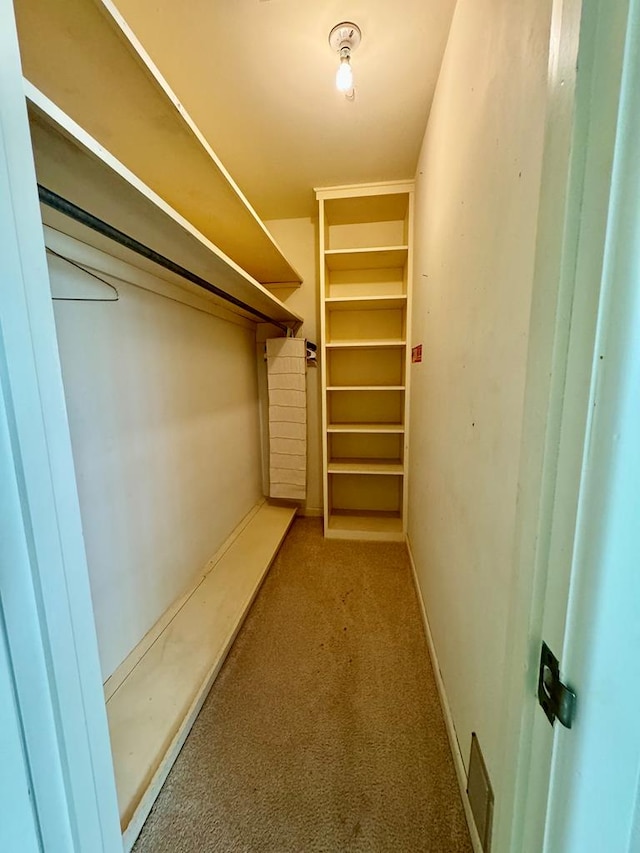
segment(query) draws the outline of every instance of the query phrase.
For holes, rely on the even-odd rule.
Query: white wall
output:
[[[300,288],[278,288],[274,293],[291,309],[304,317],[304,323],[297,336],[306,338],[319,346],[319,293],[317,276],[318,262],[317,258],[318,246],[317,221],[309,218],[270,220],[265,223],[286,256],[304,278]],[[302,511],[314,515],[321,515],[323,506],[322,493],[322,444],[320,367],[307,369],[307,412],[308,424],[307,499]]]
[[[472,731],[477,731],[497,798],[500,794],[502,699],[508,601],[512,569],[519,452],[543,135],[550,0],[459,0],[419,161],[416,194],[415,276],[412,344],[424,344],[424,363],[412,367],[409,536],[461,751],[466,764]]]
[[[118,303],[55,301],[55,312],[103,675],[106,679],[178,596],[184,592],[239,521],[261,497],[257,387],[255,367],[255,325],[246,321],[230,322],[210,313],[214,308],[205,300],[184,304],[180,288],[163,285],[174,299],[110,278],[118,285]],[[53,293],[110,297],[109,289],[55,257],[49,257]],[[154,286],[153,277],[127,266],[125,277]],[[104,267],[104,254],[94,253]],[[113,270],[124,266],[114,260]]]

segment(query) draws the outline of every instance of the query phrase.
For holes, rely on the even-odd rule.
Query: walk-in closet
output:
[[[633,302],[614,302],[625,281],[616,242],[624,189],[636,185],[625,157],[636,0],[610,8],[603,1],[337,0],[209,0],[0,0],[0,502],[4,510],[0,593],[0,686],[7,695],[0,718],[10,760],[15,821],[0,820],[0,849],[18,853],[490,853],[577,853],[570,803],[586,827],[591,811],[569,768],[592,768],[591,739],[570,740],[566,732],[596,732],[587,677],[585,578],[596,577],[593,508],[609,506],[592,459],[625,443],[622,415],[609,442],[600,423],[623,387],[605,374],[628,338],[607,336],[611,318],[631,323]],[[610,839],[631,820],[605,817],[588,837]],[[611,747],[611,773],[634,754],[631,733],[626,751]]]

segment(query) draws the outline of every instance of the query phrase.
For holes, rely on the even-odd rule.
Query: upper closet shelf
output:
[[[230,297],[235,304],[232,309],[254,320],[271,320],[296,331],[303,320],[209,240],[31,84],[25,81],[35,165],[38,182],[41,186],[100,220],[145,247],[191,275],[191,284],[181,283],[189,289],[195,283],[203,287],[207,283],[224,294],[217,299]],[[42,215],[45,224],[137,267],[158,274],[158,262],[141,257],[137,252],[61,212],[43,204]]]
[[[16,0],[15,6],[24,76],[144,183],[254,279],[266,286],[273,284],[300,285],[301,276],[288,261],[265,226],[113,4],[110,0]]]

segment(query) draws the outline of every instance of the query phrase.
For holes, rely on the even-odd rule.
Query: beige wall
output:
[[[96,268],[117,274],[118,303],[55,301],[55,314],[103,676],[107,678],[174,601],[191,585],[215,552],[261,496],[259,426],[255,361],[255,324],[238,319],[231,322],[209,313],[213,308],[205,298],[191,297],[191,306],[181,300],[189,298],[181,288],[164,285],[155,278],[94,251]],[[49,257],[53,292],[67,296],[112,297],[112,293],[103,285],[56,257]],[[128,283],[134,281],[149,287],[163,287],[164,296]]]
[[[304,317],[304,324],[297,334],[319,345],[319,319],[318,262],[317,258],[318,250],[317,221],[309,218],[270,220],[265,223],[287,258],[302,275],[304,284],[299,288],[279,288],[274,293],[293,310]],[[322,515],[322,447],[321,424],[321,392],[320,367],[307,369],[308,456],[307,471],[307,500],[303,511],[313,515]]]
[[[529,314],[532,288],[535,234],[542,152],[550,0],[459,0],[417,171],[414,306],[412,344],[424,344],[424,361],[412,368],[409,536],[463,759],[468,762],[471,732],[477,731],[498,799],[500,791],[502,700],[507,614],[510,587]]]

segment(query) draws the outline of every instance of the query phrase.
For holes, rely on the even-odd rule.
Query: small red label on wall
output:
[[[422,344],[412,347],[412,363],[418,363],[422,362]]]

